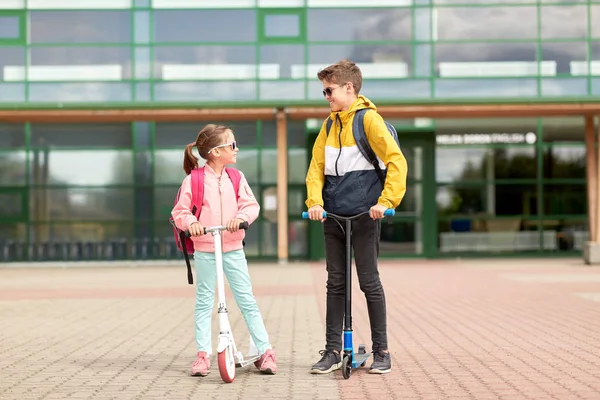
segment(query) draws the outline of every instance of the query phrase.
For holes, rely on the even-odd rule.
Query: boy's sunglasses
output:
[[[325,88],[322,92],[324,97],[330,97],[335,89],[336,89],[342,86],[338,86],[333,88],[329,87]]]
[[[335,86],[337,87],[329,87],[325,88],[322,92],[324,97],[330,97],[335,89],[337,89],[343,87],[348,83],[351,83],[349,82],[344,83],[346,84]]]
[[[236,141],[231,141],[233,142],[227,143],[213,147],[208,153],[210,153],[214,150],[218,148],[222,148],[224,147],[231,146],[231,150],[233,151],[236,150],[237,146]]]

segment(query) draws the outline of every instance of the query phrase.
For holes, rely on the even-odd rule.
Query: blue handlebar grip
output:
[[[308,219],[309,217],[309,216],[308,212],[302,212],[302,218],[304,219]],[[323,213],[323,218],[327,218],[327,213],[325,210]]]
[[[390,209],[392,208],[388,209],[384,212],[384,216],[394,216],[395,214],[395,209]]]

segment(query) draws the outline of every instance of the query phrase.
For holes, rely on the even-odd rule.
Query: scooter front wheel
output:
[[[348,379],[351,375],[352,371],[352,365],[350,356],[344,356],[342,363],[341,370],[342,368],[342,374],[344,378],[344,379]]]
[[[218,353],[218,366],[220,375],[223,381],[227,383],[231,383],[235,378],[236,370],[235,359],[233,351],[233,346],[229,345],[222,351]]]

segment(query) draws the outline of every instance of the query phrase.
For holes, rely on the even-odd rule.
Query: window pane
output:
[[[133,157],[131,151],[121,150],[42,150],[34,151],[31,157],[31,179],[34,185],[97,185],[128,184],[134,182]]]
[[[54,220],[104,220],[108,221],[121,220],[131,220],[133,215],[133,189],[97,188],[88,189],[78,188],[58,189],[48,188],[46,189],[32,189],[30,197],[30,218],[37,221]]]
[[[97,123],[93,124],[31,124],[31,143],[33,147],[47,148],[66,147],[132,147],[131,127],[130,124],[108,124]]]
[[[537,176],[537,164],[535,148],[531,147],[522,147],[518,148],[500,148],[494,149],[492,158],[494,165],[494,172],[493,179],[535,179]]]
[[[25,64],[25,49],[21,47],[0,47],[0,81],[13,81],[18,79],[11,78],[10,71],[18,68],[22,69]],[[0,89],[0,94],[2,91]]]
[[[451,185],[438,187],[436,199],[438,207],[439,215],[474,214],[497,215],[537,215],[537,193],[535,185],[499,184],[495,184],[481,185],[467,186]]]
[[[0,152],[0,185],[13,186],[23,186],[27,184],[26,175],[26,155],[25,151],[12,151],[10,152]]]
[[[307,15],[308,41],[372,41],[395,40],[410,40],[412,35],[411,10],[407,8],[357,8],[353,9],[308,9]],[[344,21],[344,24],[336,24],[335,21]],[[334,24],[336,29],[331,29]]]
[[[22,205],[22,192],[0,192],[0,219],[5,218],[14,218],[23,215],[24,211]]]
[[[586,42],[551,43],[545,42],[541,42],[541,46],[542,60],[556,63],[556,74],[577,74],[583,66],[587,71],[587,59],[588,51]]]
[[[29,100],[32,102],[49,102],[53,103],[68,102],[126,102],[131,101],[131,85],[123,83],[32,83],[30,86]]]
[[[584,142],[585,138],[585,119],[581,116],[576,116],[574,117],[546,117],[542,118],[542,126],[544,142]]]
[[[442,77],[488,77],[492,76],[519,77],[525,75],[538,75],[538,65],[536,61],[536,43],[477,43],[439,44],[435,45],[435,59],[438,75]],[[554,63],[547,66],[543,65],[541,73],[545,75],[556,75]],[[479,81],[479,86],[485,86]]]
[[[261,184],[273,184],[277,182],[277,167],[278,163],[277,154],[277,150],[273,149],[263,149],[261,155]]]
[[[295,221],[290,221],[289,226],[289,252],[290,256],[296,256],[305,257],[308,252],[308,226],[309,221],[303,221],[297,220]]]
[[[585,146],[566,146],[554,145],[544,150],[544,178],[561,178],[586,179],[586,151]]]
[[[17,148],[25,146],[25,124],[8,124],[0,123],[0,148]]]
[[[241,149],[237,156],[237,162],[235,167],[243,172],[250,185],[259,183],[258,172],[259,174],[258,168],[259,168],[257,160],[258,156],[258,150],[252,149]],[[256,196],[258,192],[254,192],[255,196]]]
[[[20,103],[25,102],[25,84],[19,84],[11,83],[5,84],[0,82],[0,102],[5,103]]]
[[[259,82],[260,94],[260,100],[274,100],[278,101],[289,100],[304,100],[305,96],[305,82],[273,81]]]
[[[131,8],[132,0],[88,0],[84,2],[77,0],[27,0],[27,8],[32,9],[108,9],[127,9]],[[16,0],[7,0],[11,2]]]
[[[148,83],[136,83],[135,85],[134,83],[135,89],[135,100],[138,101],[147,102],[151,101],[151,93],[150,84]]]
[[[31,11],[29,29],[32,43],[125,43],[130,42],[131,22],[130,11]]]
[[[31,55],[31,65],[29,71],[28,80],[33,81],[115,81],[131,78],[131,49],[124,47],[34,47],[30,49]]]
[[[288,191],[288,213],[292,218],[300,216],[303,211],[306,211],[305,201],[306,197],[305,193],[305,189],[291,188]],[[276,186],[273,187],[268,188],[276,193]],[[263,211],[265,202],[266,203],[263,199]]]
[[[423,252],[421,239],[422,233],[422,222],[417,220],[413,222],[391,222],[383,221],[381,228],[381,244],[380,248],[381,254],[399,253],[420,254]]]
[[[293,77],[293,66],[301,66],[305,64],[305,45],[268,45],[260,47],[260,61],[261,65],[276,65],[278,69],[277,78],[289,78]]]
[[[142,44],[149,43],[150,39],[150,16],[149,12],[145,11],[139,11],[135,12],[134,19],[135,28],[134,33],[134,42]]]
[[[363,79],[389,79],[404,78],[412,75],[412,49],[410,45],[365,45],[341,44],[337,45],[309,45],[309,66],[292,66],[292,78],[306,78],[316,81],[318,71],[338,60],[349,58],[361,68]]]
[[[154,84],[154,101],[174,101],[203,102],[212,103],[220,101],[251,101],[256,100],[256,82],[245,82],[217,81],[215,82],[172,82],[158,83]]]
[[[299,15],[289,14],[285,14],[283,15],[266,15],[264,20],[265,28],[265,37],[296,37],[300,35],[300,24]]]
[[[541,38],[581,38],[583,39],[587,37],[587,6],[551,6],[545,5],[541,7]],[[537,24],[525,24],[535,27]]]
[[[166,147],[174,147],[180,148],[181,160],[181,164],[183,161],[183,152],[187,144],[195,141],[200,131],[207,124],[206,120],[188,123],[156,123],[155,134],[155,145],[157,148]],[[255,146],[257,143],[257,130],[256,121],[216,121],[211,122],[213,123],[226,126],[233,130],[237,144],[242,148],[248,146]]]
[[[135,57],[135,79],[149,79],[151,76],[151,64],[150,47],[136,47],[134,51]]]
[[[457,218],[450,221],[439,221],[439,251],[444,253],[453,252],[503,252],[507,253],[524,252],[533,252],[542,250],[542,239],[544,249],[550,250],[555,248],[555,232],[551,230],[543,232],[543,237],[539,230],[539,226],[537,221],[514,218],[492,219],[464,218]]]
[[[537,7],[513,7],[453,7],[436,8],[438,27],[438,39],[443,40],[470,39],[496,39],[509,38],[532,39],[537,38]],[[526,23],[514,24],[514,21],[530,21]],[[495,54],[491,50],[488,54]],[[509,25],[511,29],[506,29]]]
[[[476,180],[480,180],[485,179],[486,171],[484,168],[486,155],[488,150],[484,148],[450,148],[438,147],[436,150],[436,182],[444,182]]]
[[[599,21],[600,19],[600,4],[593,4],[589,7],[591,8],[591,16],[590,20],[593,21]],[[592,37],[599,38],[600,38],[600,24],[593,22],[591,24],[591,33]]]
[[[174,10],[164,11],[160,10],[154,12],[155,26],[155,42],[196,42],[200,41],[209,42],[254,42],[256,38],[256,10]]]
[[[588,89],[588,82],[587,78],[545,78],[541,80],[541,96],[583,96],[587,95]]]
[[[0,40],[7,39],[18,39],[20,35],[20,22],[18,16],[4,16],[0,15]]]
[[[439,79],[435,80],[435,97],[440,98],[499,98],[508,97],[512,98],[519,97],[533,97],[537,96],[537,79],[518,79],[452,79],[451,80]]]
[[[239,79],[253,79],[263,74],[267,74],[271,71],[256,68],[256,50],[254,46],[198,46],[192,47],[174,46],[155,48],[154,71],[154,77],[166,80],[214,80]]]
[[[183,170],[184,147],[180,150],[155,150],[154,169],[154,178],[156,184],[175,184],[180,185],[185,177],[185,173]],[[193,153],[197,155],[197,151]],[[199,164],[203,164],[202,160]]]
[[[543,189],[544,195],[544,215],[561,214],[587,214],[587,199],[586,184],[567,184],[545,184]]]

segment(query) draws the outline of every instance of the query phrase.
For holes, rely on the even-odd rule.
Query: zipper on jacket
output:
[[[339,140],[339,150],[337,158],[336,157],[335,168],[336,176],[340,176],[338,170],[338,163],[341,156],[342,148],[341,138],[341,134],[343,129],[343,125],[338,112],[336,115],[336,124],[339,123],[338,142]]]

